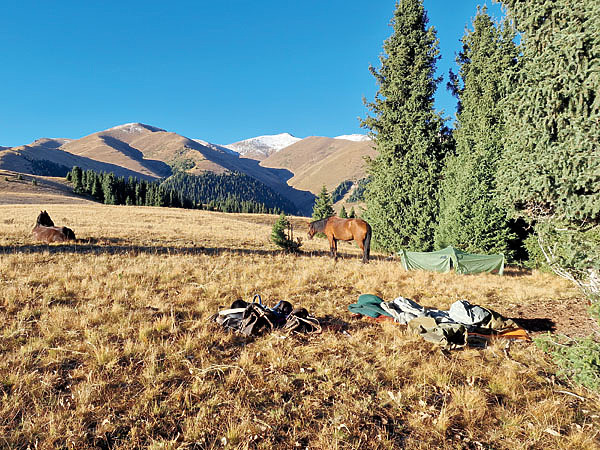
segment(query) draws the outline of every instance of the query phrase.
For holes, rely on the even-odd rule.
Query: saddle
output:
[[[210,320],[215,322],[226,328],[240,333],[246,336],[259,336],[271,332],[275,329],[282,329],[290,333],[320,333],[321,328],[317,319],[311,316],[305,308],[294,309],[291,303],[284,300],[279,301],[272,309],[263,305],[261,297],[257,293],[250,304],[241,299],[235,300],[228,309],[223,310],[212,316]]]

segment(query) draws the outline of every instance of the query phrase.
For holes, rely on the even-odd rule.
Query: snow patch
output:
[[[226,147],[208,142],[200,139],[192,139],[193,141],[198,143],[205,147],[212,149],[212,150],[224,152],[239,157],[239,153]]]
[[[224,147],[235,151],[242,155],[255,152],[267,156],[293,144],[301,140],[301,138],[298,138],[288,133],[283,133],[275,135],[268,135],[260,136],[236,142],[232,144],[226,145]]]
[[[366,141],[370,141],[371,139],[372,138],[367,135],[359,134],[352,134],[348,135],[343,135],[335,137],[334,139],[339,139],[352,141],[359,142]]]
[[[134,133],[138,133],[146,131],[157,132],[163,132],[167,130],[140,123],[128,123],[116,126],[106,131],[121,131],[132,134]]]

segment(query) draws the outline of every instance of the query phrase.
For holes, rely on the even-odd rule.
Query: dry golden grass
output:
[[[461,297],[508,315],[541,302],[575,305],[584,301],[569,284],[548,274],[509,272],[508,276],[439,274],[403,271],[398,261],[379,255],[368,265],[361,265],[356,247],[345,243],[339,250],[346,256],[335,264],[325,253],[325,240],[305,241],[302,256],[281,254],[268,239],[275,216],[232,215],[184,210],[94,205],[0,205],[0,368],[0,448],[197,448],[384,449],[407,448],[598,448],[600,405],[598,395],[555,378],[556,367],[533,344],[513,343],[508,357],[501,341],[484,350],[468,349],[445,354],[396,325],[352,320],[346,308],[362,293],[372,292],[390,300],[401,294],[427,306],[446,307]],[[329,325],[320,336],[286,336],[278,332],[252,340],[223,331],[206,319],[237,298],[249,299],[257,292],[271,305],[281,298],[305,307]],[[29,233],[39,209],[47,209],[56,224],[71,227],[81,241],[68,245],[33,243]],[[300,230],[303,219],[295,219],[297,234]]]

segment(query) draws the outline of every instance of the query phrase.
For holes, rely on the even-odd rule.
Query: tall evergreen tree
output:
[[[136,205],[141,206],[145,204],[146,200],[146,195],[147,185],[146,181],[142,180],[141,180],[136,184],[135,191]]]
[[[74,166],[71,171],[70,174],[70,181],[72,182],[74,191],[76,193],[83,193],[84,191],[84,187],[82,181],[82,173],[83,173],[81,168],[77,166]]]
[[[315,201],[313,208],[312,219],[315,220],[319,220],[331,216],[335,214],[333,207],[333,203],[330,194],[329,194],[325,185],[323,185],[322,189],[319,195]]]
[[[117,204],[116,191],[116,183],[114,174],[112,172],[104,174],[102,186],[104,201],[105,204],[110,204],[112,205]]]
[[[339,217],[342,218],[347,218],[348,216],[347,212],[343,204],[340,210]]]
[[[598,243],[600,232],[600,23],[600,1],[543,0],[531,1],[503,0],[521,35],[522,45],[522,63],[511,79],[515,88],[506,101],[506,137],[505,150],[498,176],[499,194],[507,206],[513,208],[514,212],[529,218],[536,226],[537,236],[547,259],[556,272],[574,281],[589,292],[600,295],[600,249]]]
[[[98,174],[94,173],[90,192],[92,196],[102,202],[104,201],[102,185],[100,178]]]
[[[376,79],[379,89],[374,101],[366,104],[374,114],[362,121],[362,125],[370,130],[378,152],[377,156],[368,162],[368,170],[371,180],[365,191],[366,208],[364,217],[372,225],[375,245],[388,250],[397,250],[404,247],[414,250],[430,250],[433,246],[434,232],[438,210],[438,183],[444,151],[442,140],[446,137],[441,117],[434,110],[434,94],[440,79],[435,77],[436,62],[440,58],[435,28],[428,26],[428,19],[421,0],[399,0],[392,20],[393,34],[384,43],[380,69],[369,68]]]
[[[506,137],[506,149],[498,179],[505,202],[516,209],[536,210],[569,221],[600,221],[600,20],[600,1],[545,0],[531,1],[503,0],[523,39],[523,64],[511,80],[516,87],[506,103],[507,132]]]
[[[439,222],[435,235],[435,243],[438,248],[454,245],[471,252],[497,252],[508,253],[511,234],[505,208],[500,207],[495,197],[496,184],[495,180],[498,163],[503,151],[504,120],[500,102],[506,95],[507,85],[505,81],[508,71],[516,65],[517,51],[512,27],[506,21],[503,27],[497,27],[484,9],[478,11],[473,23],[473,30],[467,30],[462,40],[463,47],[457,58],[459,69],[458,76],[451,73],[449,86],[459,100],[456,126],[453,133],[456,144],[456,155],[448,158],[440,188],[440,209]]]

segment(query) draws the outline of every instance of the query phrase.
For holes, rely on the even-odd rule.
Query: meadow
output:
[[[559,377],[551,358],[532,343],[495,341],[487,348],[444,352],[392,323],[377,323],[352,318],[346,307],[363,293],[374,293],[389,301],[401,295],[428,306],[444,309],[457,299],[465,299],[521,320],[535,335],[545,330],[574,337],[598,332],[596,324],[588,317],[583,296],[566,281],[547,273],[508,268],[504,276],[483,274],[474,276],[403,271],[399,259],[375,252],[370,265],[361,264],[357,246],[340,243],[337,263],[328,257],[325,239],[306,240],[305,218],[293,218],[295,234],[303,239],[302,254],[284,254],[268,240],[276,216],[230,214],[161,208],[82,204],[0,205],[0,415],[0,448],[30,448],[277,449],[580,448],[600,448],[600,396]],[[207,319],[239,297],[249,301],[257,292],[270,307],[282,299],[306,308],[324,324],[322,334],[306,336],[275,332],[253,339],[224,331]],[[71,227],[79,239],[76,243],[50,245],[34,242],[30,233],[40,209],[47,209],[56,224]]]

